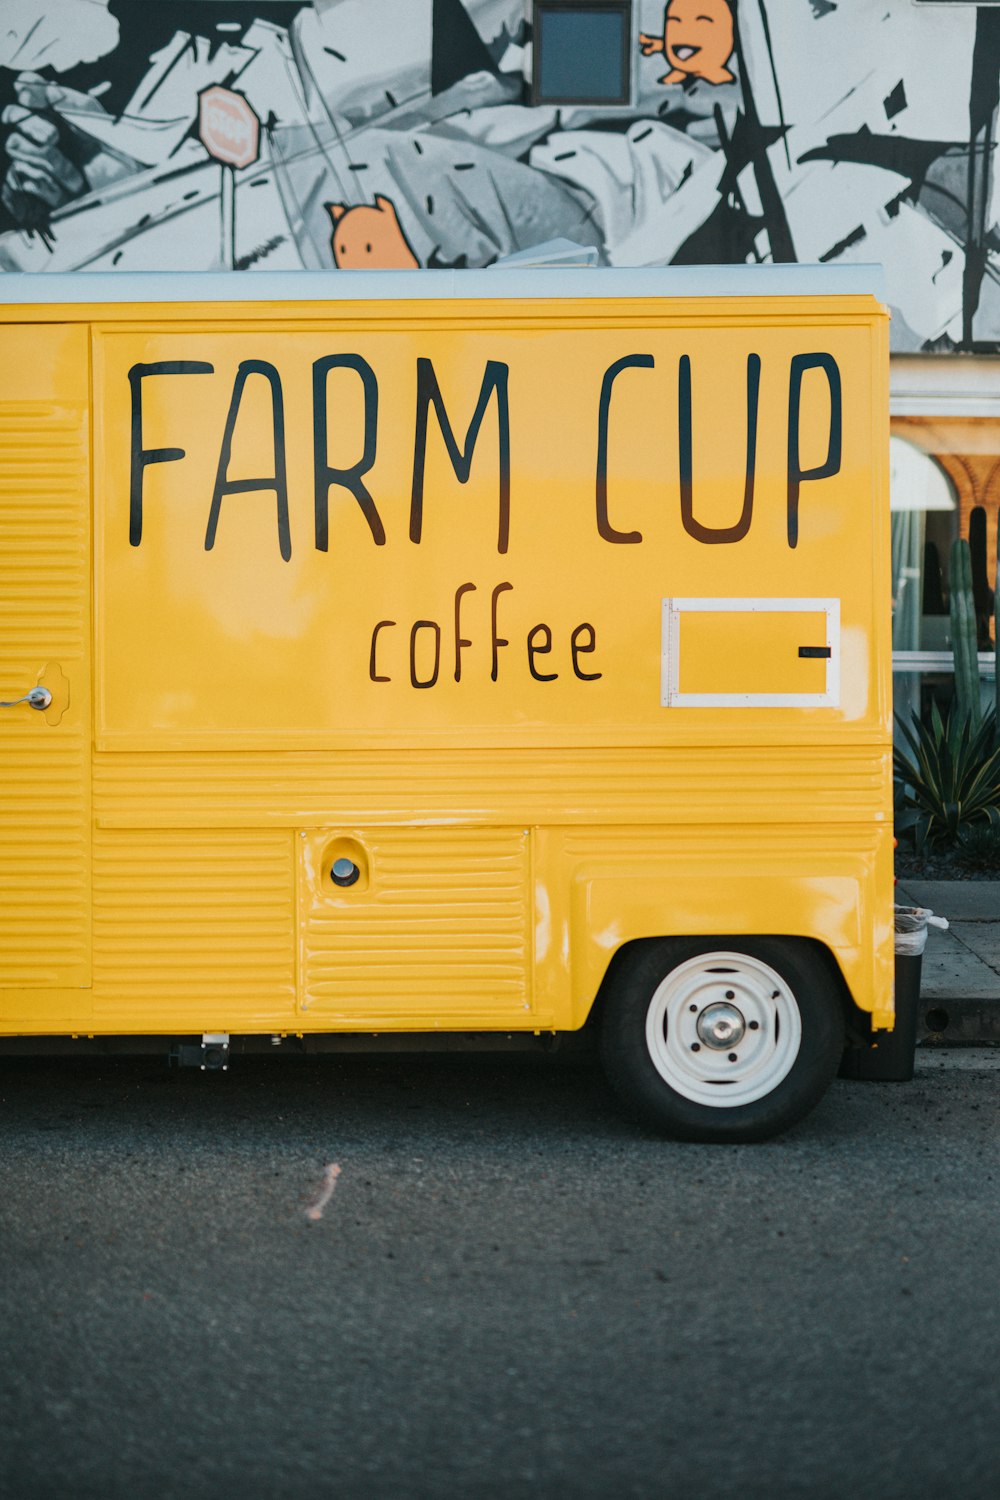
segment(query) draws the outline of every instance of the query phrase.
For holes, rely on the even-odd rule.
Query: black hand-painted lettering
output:
[[[682,522],[687,533],[700,542],[708,544],[736,543],[745,537],[751,525],[754,495],[757,424],[761,359],[756,353],[747,356],[746,388],[747,433],[745,483],[742,511],[738,521],[730,527],[708,527],[697,521],[693,513],[692,406],[690,357],[682,354],[679,361],[678,416],[679,460]]]
[[[541,682],[555,681],[559,675],[555,672],[547,673],[540,672],[535,668],[534,661],[535,654],[546,654],[552,651],[552,633],[549,625],[543,622],[532,628],[527,637],[527,648],[529,671],[534,679]],[[541,631],[543,644],[534,644],[535,638]]]
[[[378,674],[376,662],[377,639],[381,629],[396,626],[396,620],[383,619],[376,624],[372,632],[370,652],[369,674],[371,682],[388,682],[392,680],[390,676]]]
[[[431,359],[417,358],[417,393],[414,456],[409,536],[414,543],[421,542],[428,416],[429,407],[433,404],[451,464],[460,482],[464,484],[469,480],[474,449],[490,397],[495,390],[497,398],[499,438],[499,489],[498,552],[502,554],[508,550],[510,515],[510,431],[507,364],[491,360],[487,361],[477,405],[467,432],[463,449],[459,450],[446,410]]]
[[[596,649],[596,632],[594,626],[589,622],[582,622],[573,631],[571,637],[571,651],[574,674],[580,679],[586,681],[592,681],[600,679],[604,675],[600,672],[587,673],[580,669],[578,656],[593,653]],[[588,644],[581,644],[580,638],[583,632],[587,632]]]
[[[436,683],[439,673],[441,650],[441,631],[437,622],[429,620],[416,620],[411,630],[409,659],[410,663],[410,684],[417,689],[430,688]],[[422,629],[430,629],[434,636],[434,662],[432,676],[426,680],[420,680],[417,675],[416,662],[418,633]]]
[[[839,368],[830,353],[814,352],[793,356],[790,368],[788,410],[787,481],[787,538],[789,547],[795,549],[798,539],[798,507],[801,482],[829,477],[840,471],[842,450],[842,392]],[[830,394],[830,426],[827,456],[822,464],[807,470],[800,468],[799,431],[802,379],[807,370],[821,368],[827,377]]]
[[[313,364],[314,466],[315,545],[317,550],[327,551],[329,544],[329,491],[333,484],[347,489],[355,498],[368,524],[376,545],[384,545],[386,540],[384,527],[371,495],[361,479],[374,465],[376,452],[378,408],[378,386],[374,371],[362,357],[351,353],[323,357]],[[354,465],[344,468],[330,467],[328,453],[327,383],[329,371],[338,368],[351,369],[359,375],[363,383],[365,423],[363,456]]]
[[[216,538],[223,497],[228,494],[272,489],[276,492],[278,537],[280,553],[285,562],[291,558],[291,545],[285,448],[283,398],[280,377],[276,368],[268,362],[250,359],[239,364],[229,407],[213,492],[204,550],[212,550]],[[260,374],[268,381],[271,393],[274,458],[274,474],[269,476],[230,480],[228,473],[234,431],[244,388],[251,374]]]
[[[142,381],[145,377],[160,375],[182,375],[214,373],[214,365],[201,361],[160,361],[148,364],[136,364],[128,370],[131,398],[131,446],[130,469],[129,536],[132,547],[140,546],[142,536],[143,514],[143,474],[146,465],[179,460],[185,456],[184,448],[144,449],[142,445]]]
[[[599,406],[599,419],[596,488],[597,525],[600,536],[607,541],[619,544],[633,544],[642,542],[642,533],[638,531],[623,532],[617,530],[611,525],[608,514],[608,489],[607,476],[608,454],[608,425],[613,382],[624,369],[635,367],[654,368],[654,358],[647,354],[634,354],[619,359],[606,370],[603,378]]]
[[[492,590],[491,603],[492,664],[491,679],[495,683],[498,678],[498,656],[499,648],[509,646],[509,640],[498,635],[497,621],[498,603],[499,596],[504,592],[513,590],[513,585],[508,582],[501,582]]]
[[[454,596],[455,658],[454,679],[457,683],[461,681],[461,655],[463,648],[471,646],[472,640],[461,637],[460,615],[461,599],[464,594],[476,591],[476,585],[468,581],[457,588]]]

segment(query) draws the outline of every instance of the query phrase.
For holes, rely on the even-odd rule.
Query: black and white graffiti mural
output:
[[[996,168],[1000,82],[1000,7],[915,5],[905,0],[636,0],[629,106],[532,104],[532,0],[2,0],[0,91],[4,153],[0,194],[0,270],[53,271],[390,266],[477,267],[558,239],[584,247],[599,264],[623,266],[762,261],[882,262],[894,311],[893,340],[897,350],[1000,350],[1000,180]],[[242,95],[261,123],[255,161],[237,169],[213,161],[199,135],[199,98],[215,84]],[[226,172],[231,173],[230,236],[220,235]]]

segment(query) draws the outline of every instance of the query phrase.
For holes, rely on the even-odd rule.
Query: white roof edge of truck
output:
[[[638,297],[669,297],[870,295],[884,301],[883,268],[879,265],[771,265],[673,266],[652,268],[492,267],[481,270],[430,270],[194,272],[0,272],[0,305],[134,303],[299,301],[312,303],[375,300],[515,299]]]

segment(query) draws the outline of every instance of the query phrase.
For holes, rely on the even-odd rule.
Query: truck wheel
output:
[[[679,1139],[713,1142],[752,1142],[774,1136],[800,1119],[818,1102],[836,1073],[844,1045],[844,1019],[837,989],[820,956],[809,946],[786,939],[667,939],[637,945],[623,954],[609,979],[602,1016],[601,1053],[608,1079],[628,1108],[646,1122]]]

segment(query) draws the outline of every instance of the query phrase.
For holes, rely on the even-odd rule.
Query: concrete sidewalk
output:
[[[922,967],[921,1000],[918,1021],[918,1039],[973,1042],[1000,1042],[1000,881],[937,881],[901,880],[896,889],[896,904],[925,907],[949,920],[949,931],[930,928]]]

